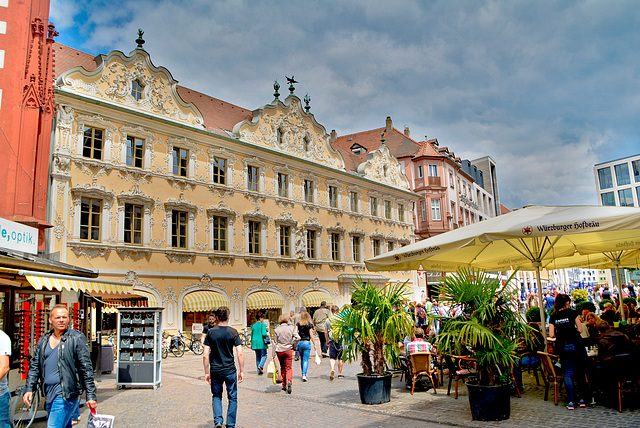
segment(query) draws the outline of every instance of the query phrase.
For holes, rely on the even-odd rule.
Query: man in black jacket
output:
[[[63,305],[55,305],[49,314],[49,320],[52,330],[44,334],[37,343],[34,356],[30,362],[23,401],[29,406],[36,386],[39,382],[43,388],[46,399],[46,409],[48,413],[48,427],[65,428],[72,426],[71,421],[73,411],[78,403],[78,397],[82,390],[86,391],[87,405],[94,410],[97,406],[96,391],[93,376],[93,370],[87,341],[83,334],[76,330],[68,329],[69,319],[69,313],[67,307]]]

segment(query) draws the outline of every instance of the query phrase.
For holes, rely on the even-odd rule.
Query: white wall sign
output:
[[[0,218],[0,248],[1,248],[33,254],[37,254],[38,250],[38,229],[5,219]]]

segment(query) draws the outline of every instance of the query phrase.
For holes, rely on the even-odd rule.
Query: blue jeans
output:
[[[300,355],[300,359],[301,365],[302,376],[306,376],[308,371],[309,361],[311,346],[311,341],[301,341],[297,344],[297,349]]]
[[[10,396],[12,395],[8,392],[0,397],[0,428],[11,428],[12,426],[10,419],[10,408],[9,410],[10,403]],[[21,397],[17,397],[16,399],[21,399]]]
[[[580,351],[585,351],[583,347],[579,352],[574,344],[566,344],[564,347],[564,351],[561,355],[561,364],[564,374],[565,386],[569,402],[575,402],[575,395],[574,380],[578,378],[581,393],[579,398],[586,400],[588,399],[588,390],[586,386],[584,367],[584,356],[580,354]]]
[[[228,401],[227,417],[226,426],[229,428],[235,427],[237,408],[237,373],[235,372],[229,375],[222,376],[211,373],[211,381],[212,403],[214,418],[214,424],[223,424],[223,417],[222,398],[223,384],[227,385],[226,386]]]
[[[47,428],[72,428],[72,421],[71,419],[75,408],[78,404],[78,399],[65,400],[61,397],[56,397],[51,403],[47,402],[45,407],[48,414]]]
[[[266,362],[267,356],[267,349],[254,349],[254,351],[256,355],[256,362],[257,368],[263,369]]]

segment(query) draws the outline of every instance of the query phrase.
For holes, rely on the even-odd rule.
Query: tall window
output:
[[[431,199],[432,220],[438,221],[441,220],[440,200],[438,199]]]
[[[640,182],[640,160],[635,160],[631,162],[634,176],[634,180],[636,183]]]
[[[284,134],[281,128],[278,128],[276,133],[277,143],[280,145],[282,145],[283,141],[283,134]]]
[[[423,167],[422,165],[418,165],[418,178],[423,178]]]
[[[623,189],[618,191],[618,194],[620,202],[620,206],[634,206],[632,191],[633,190],[629,188],[627,189]]]
[[[188,150],[174,147],[173,150],[173,174],[178,176],[187,177],[188,175]]]
[[[286,226],[282,225],[280,228],[280,255],[284,257],[291,257],[290,239],[291,235],[290,234],[290,226]]]
[[[361,262],[361,251],[360,244],[361,238],[358,236],[353,236],[352,239],[352,249],[353,261],[357,263]]]
[[[310,259],[315,259],[316,257],[316,231],[314,230],[307,230],[307,258]]]
[[[100,228],[101,222],[102,202],[100,199],[86,198],[82,197],[81,200],[80,234],[80,240],[101,241],[101,233]]]
[[[248,221],[248,234],[249,254],[260,254],[260,222],[254,221]]]
[[[608,167],[604,168],[598,169],[598,173],[599,185],[601,190],[604,189],[612,188],[613,186],[611,171],[612,170]]]
[[[127,136],[126,149],[126,165],[131,166],[138,168],[143,168],[143,156],[144,140],[130,136]]]
[[[314,201],[314,189],[313,182],[309,180],[304,180],[304,198],[305,202],[309,203],[313,203]]]
[[[374,257],[380,255],[381,243],[382,242],[378,239],[373,239],[372,242],[373,251],[373,255]]]
[[[132,90],[131,94],[133,98],[137,101],[140,101],[143,97],[143,90],[144,88],[137,79],[132,82]]]
[[[619,186],[626,185],[630,184],[630,178],[628,164],[624,163],[625,164],[614,165],[615,172],[617,185]]]
[[[218,252],[227,252],[227,217],[213,216],[213,251]]]
[[[142,230],[143,206],[131,204],[126,203],[124,209],[124,242],[128,244],[141,245],[142,243]]]
[[[426,207],[426,203],[423,199],[420,203],[421,203],[421,217],[423,222],[427,221]]]
[[[305,152],[308,152],[309,150],[309,137],[305,136],[303,139],[303,148]]]
[[[331,259],[334,261],[339,261],[340,259],[340,234],[338,233],[332,233],[331,236]]]
[[[98,160],[102,160],[102,155],[104,142],[103,137],[103,130],[85,126],[84,128],[83,151],[83,155],[84,157]]]
[[[453,171],[449,170],[449,184],[451,188],[454,188],[454,178]]]
[[[438,177],[438,169],[437,165],[429,165],[429,176],[432,177]]]
[[[376,216],[378,215],[377,208],[377,198],[373,197],[371,197],[370,200],[370,208],[371,216]]]
[[[259,190],[258,185],[258,168],[254,166],[249,165],[247,168],[247,189],[251,191],[255,191],[257,192]]]
[[[217,184],[226,185],[226,167],[227,161],[225,159],[214,157],[213,162],[213,182]]]
[[[338,206],[338,201],[337,188],[334,186],[329,186],[328,189],[328,194],[329,206],[332,208],[337,208]]]
[[[288,175],[282,173],[278,173],[277,177],[278,187],[278,196],[280,197],[287,198],[288,196]]]
[[[402,204],[398,204],[398,221],[400,222],[404,222],[404,205]]]
[[[358,212],[358,194],[355,192],[350,192],[350,203],[351,211],[354,212]]]
[[[394,243],[392,242],[387,242],[387,252],[393,251],[394,249]]]
[[[391,202],[389,201],[384,201],[385,218],[387,219],[391,219]]]
[[[180,248],[187,249],[187,229],[188,213],[184,211],[172,211],[172,248]]]

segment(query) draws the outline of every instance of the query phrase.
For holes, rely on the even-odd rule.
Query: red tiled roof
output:
[[[501,213],[499,214],[503,215],[507,213],[511,212],[508,208],[501,204],[500,205],[500,209]]]
[[[344,157],[347,171],[357,171],[357,166],[366,161],[367,154],[354,154],[350,149],[353,144],[358,144],[366,148],[369,153],[379,148],[381,143],[381,134],[385,131],[386,127],[375,129],[347,135],[339,137],[336,141],[332,143],[333,147],[340,151]],[[410,157],[414,155],[420,148],[420,144],[405,135],[394,127],[391,133],[384,132],[385,143],[392,155],[397,158]]]
[[[232,104],[209,96],[182,86],[178,85],[177,90],[179,94],[185,102],[193,102],[198,108],[203,116],[205,125],[208,130],[225,135],[225,131],[232,131],[235,124],[246,119],[251,119],[253,115],[252,111],[237,106]],[[93,70],[96,68],[95,57],[81,51],[59,43],[55,43],[53,47],[55,62],[55,78],[59,77],[62,73],[72,67],[80,65],[89,70]]]

